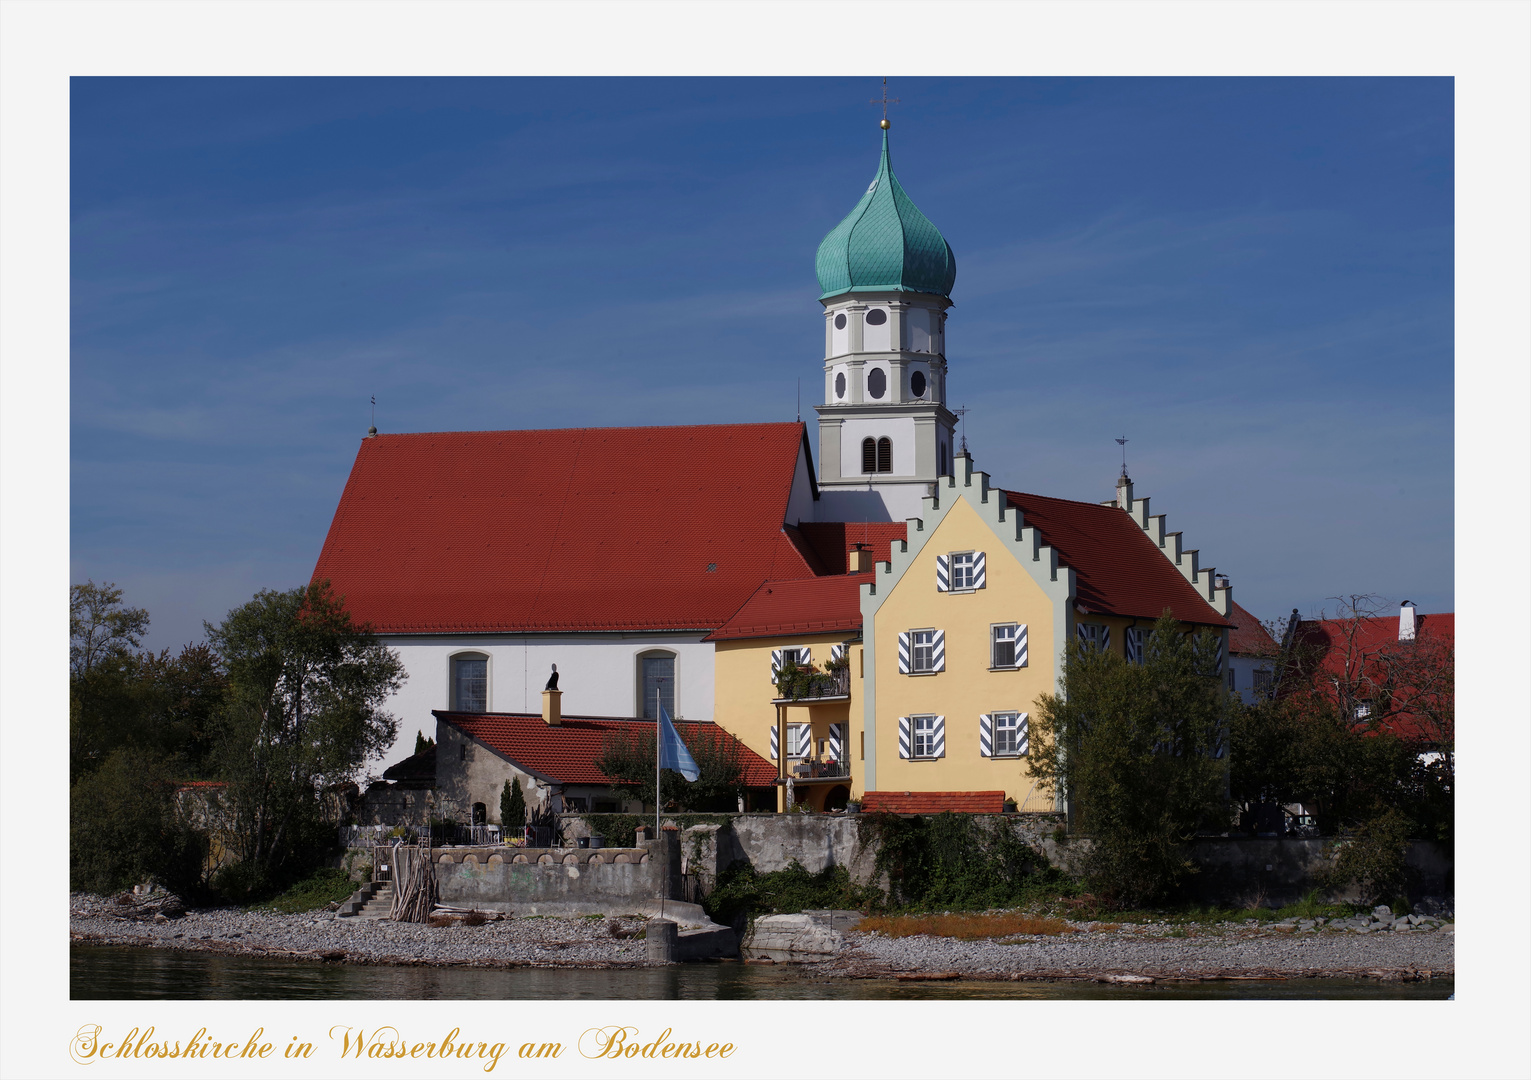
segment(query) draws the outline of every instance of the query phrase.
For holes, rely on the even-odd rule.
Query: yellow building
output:
[[[1131,481],[1123,474],[1116,500],[1099,505],[995,489],[964,452],[956,457],[956,475],[941,477],[906,536],[861,590],[865,660],[860,703],[865,748],[856,790],[879,793],[1003,791],[1023,809],[1053,809],[1051,801],[1038,791],[1025,764],[1030,717],[1040,694],[1056,691],[1064,644],[1075,637],[1136,660],[1152,624],[1167,608],[1189,629],[1206,626],[1221,630],[1225,654],[1231,589],[1211,570],[1198,567],[1197,551],[1181,551],[1180,534],[1165,532],[1163,515],[1150,516],[1147,499],[1133,499]]]

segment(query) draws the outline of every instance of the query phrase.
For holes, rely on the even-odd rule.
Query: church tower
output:
[[[817,252],[816,268],[825,320],[824,403],[819,406],[819,518],[826,520],[903,520],[920,514],[922,500],[938,477],[952,472],[955,416],[946,406],[945,320],[955,276],[955,258],[947,241],[909,198],[892,171],[886,119],[877,173],[851,213],[825,237]]]

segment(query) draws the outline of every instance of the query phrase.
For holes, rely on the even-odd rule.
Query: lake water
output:
[[[1442,1000],[1454,991],[1453,978],[1407,983],[1357,979],[1191,982],[1128,986],[1082,983],[954,981],[912,982],[812,978],[794,967],[721,962],[686,964],[662,968],[607,970],[525,968],[495,969],[358,966],[218,955],[198,952],[103,946],[71,946],[71,998],[121,1000],[178,999],[300,1000],[327,999],[445,1000],[608,999],[628,1000],[977,999],[1124,1000],[1237,999]]]

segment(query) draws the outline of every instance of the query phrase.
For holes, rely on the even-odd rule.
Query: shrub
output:
[[[268,909],[290,914],[322,909],[333,903],[345,900],[355,891],[356,885],[345,871],[337,868],[325,867],[314,872],[306,878],[296,883],[264,905]]]
[[[886,881],[888,902],[895,907],[977,910],[1011,905],[1035,898],[1044,888],[1056,885],[1063,877],[1049,866],[1044,857],[1018,836],[1008,820],[981,821],[972,816],[947,812],[935,816],[903,818],[887,814],[864,815],[857,829],[862,847],[877,845],[874,880]]]
[[[877,890],[855,887],[843,865],[830,867],[812,874],[794,859],[784,870],[760,873],[749,863],[736,863],[719,875],[715,888],[703,900],[704,910],[719,923],[730,924],[740,915],[750,918],[760,914],[785,914],[820,908],[861,908],[878,903],[882,899]]]
[[[1407,877],[1405,860],[1408,844],[1409,820],[1397,810],[1388,810],[1359,826],[1354,837],[1327,844],[1327,851],[1336,857],[1325,878],[1332,888],[1354,886],[1367,903],[1381,903],[1404,894]]]

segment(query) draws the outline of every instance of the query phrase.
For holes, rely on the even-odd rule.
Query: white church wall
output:
[[[904,311],[904,348],[910,351],[925,353],[931,352],[932,337],[930,328],[932,313],[926,309],[914,307]]]
[[[863,352],[883,352],[892,350],[891,325],[888,308],[880,306],[871,306],[863,314]]]
[[[850,314],[842,310],[828,313],[828,319],[830,326],[830,349],[829,356],[840,356],[849,352],[851,347],[850,340]]]
[[[861,445],[863,438],[888,436],[892,441],[892,475],[911,476],[916,474],[916,463],[914,459],[915,421],[913,417],[888,417],[871,419],[846,419],[841,426],[841,445],[842,461],[848,475],[859,474],[862,460]]]
[[[400,655],[409,679],[384,707],[400,720],[398,739],[375,768],[376,772],[413,754],[416,731],[432,736],[436,723],[430,711],[450,708],[450,660],[455,653],[472,652],[488,656],[488,711],[541,713],[541,693],[553,663],[558,664],[564,714],[630,717],[638,714],[638,656],[656,648],[676,654],[676,718],[711,720],[714,701],[714,661],[712,644],[700,641],[706,632],[695,633],[423,636],[383,635],[383,640]]]
[[[791,524],[815,520],[816,513],[813,495],[813,482],[806,447],[800,449],[784,521]]]

